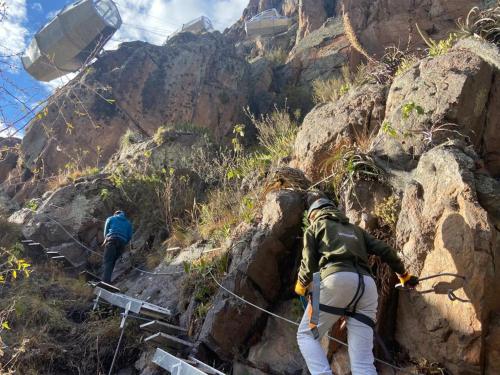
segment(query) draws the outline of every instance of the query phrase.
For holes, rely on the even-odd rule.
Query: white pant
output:
[[[318,327],[319,338],[315,339],[309,326],[309,316],[306,309],[297,333],[297,339],[300,350],[305,360],[311,375],[333,375],[326,355],[320,344],[320,340],[337,321],[341,317],[320,311]],[[352,375],[377,375],[374,365],[373,344],[373,329],[365,324],[349,317],[347,321],[348,339],[348,350]],[[354,296],[358,287],[359,277],[357,273],[349,272],[339,272],[330,275],[321,281],[320,303],[329,306],[344,308],[350,303]],[[365,291],[356,308],[356,312],[363,314],[375,320],[377,311],[378,295],[375,281],[370,276],[364,276]]]

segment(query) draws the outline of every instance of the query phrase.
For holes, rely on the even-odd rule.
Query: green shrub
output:
[[[372,157],[362,151],[349,139],[344,139],[337,143],[330,157],[324,161],[322,167],[323,173],[327,175],[335,196],[339,201],[343,192],[350,192],[358,180],[362,179],[367,180],[379,180],[384,174],[382,169],[378,167]]]
[[[280,48],[275,48],[265,53],[264,58],[271,62],[274,66],[280,66],[285,64],[288,56],[288,54],[284,49]]]
[[[341,69],[341,76],[332,78],[325,80],[315,80],[313,83],[313,99],[315,103],[320,103],[335,102],[346,93],[349,91],[351,83],[351,75],[348,67],[346,66]]]
[[[379,218],[383,225],[386,225],[393,229],[395,229],[398,219],[400,208],[400,201],[398,197],[393,195],[384,199],[383,201],[376,205],[373,212],[375,216]]]
[[[425,35],[421,30],[417,23],[416,27],[421,37],[425,43],[428,47],[427,51],[430,57],[436,57],[445,54],[454,46],[458,39],[457,33],[450,33],[447,38],[439,41],[435,41],[431,38]]]
[[[291,155],[296,136],[299,128],[296,120],[288,113],[287,109],[280,109],[276,107],[271,114],[264,115],[258,118],[251,114],[248,108],[246,110],[247,115],[257,130],[259,143],[271,160],[278,161]]]

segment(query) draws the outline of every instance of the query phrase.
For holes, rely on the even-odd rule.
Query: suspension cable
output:
[[[208,272],[214,281],[219,287],[232,296],[245,303],[269,315],[293,325],[298,326],[300,324],[289,319],[274,313],[259,306],[248,301],[244,298],[238,295],[226,288],[218,281],[210,270]],[[394,370],[400,371],[400,372],[411,375],[415,375],[415,373],[409,371],[385,361],[375,357],[375,361],[390,367]],[[348,348],[348,344],[345,342],[329,335],[326,335],[328,339],[341,345]]]

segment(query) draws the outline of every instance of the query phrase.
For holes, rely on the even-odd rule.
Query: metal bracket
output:
[[[93,310],[94,312],[97,308],[101,294],[102,290],[99,290],[96,295],[96,299],[94,301]]]
[[[120,325],[120,329],[124,329],[126,321],[127,318],[131,307],[131,302],[128,302],[126,306],[125,311],[122,317],[122,319]]]

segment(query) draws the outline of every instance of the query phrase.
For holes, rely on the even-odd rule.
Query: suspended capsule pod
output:
[[[50,81],[69,73],[77,71],[91,56],[95,56],[116,31],[120,28],[122,21],[118,9],[112,0],[80,0],[64,8],[56,17],[37,32],[21,59],[25,70],[38,81]]]
[[[259,36],[269,36],[281,33],[287,31],[291,24],[293,20],[285,16],[281,16],[275,8],[273,8],[260,13],[256,15],[249,20],[245,22],[245,29],[248,37]]]
[[[175,32],[168,36],[165,43],[169,40],[174,36],[180,33],[185,32],[190,32],[194,34],[202,34],[206,32],[210,32],[214,31],[214,29],[211,20],[205,16],[201,16],[186,23],[182,25],[182,27],[175,31]]]

